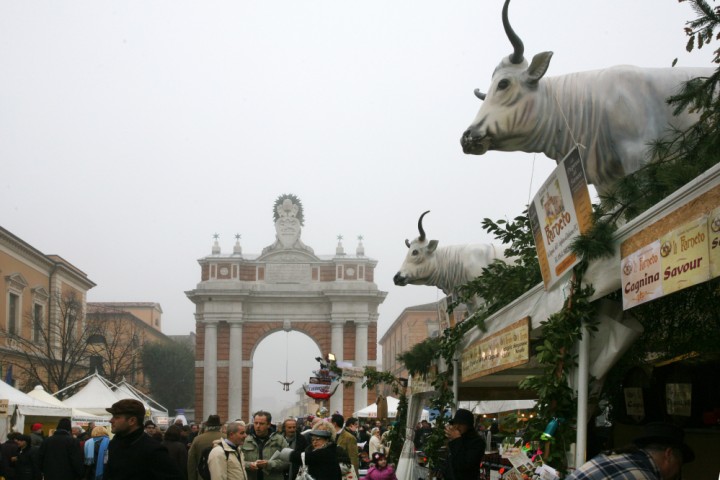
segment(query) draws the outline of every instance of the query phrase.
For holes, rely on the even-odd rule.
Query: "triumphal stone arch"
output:
[[[196,419],[216,413],[223,419],[248,419],[253,374],[262,374],[262,365],[252,363],[254,350],[262,339],[275,332],[289,329],[304,333],[313,339],[322,354],[333,353],[338,361],[350,362],[356,366],[376,365],[378,307],[384,300],[386,292],[379,291],[373,279],[377,261],[365,256],[361,237],[354,254],[346,254],[340,240],[334,255],[318,255],[300,239],[305,215],[300,200],[290,193],[277,198],[274,207],[275,241],[259,254],[243,254],[238,237],[232,253],[222,253],[216,236],[211,254],[198,260],[201,267],[201,279],[196,288],[185,293],[196,306]],[[374,400],[374,393],[361,388],[359,381],[351,388],[338,388],[330,402],[330,410],[349,415]]]

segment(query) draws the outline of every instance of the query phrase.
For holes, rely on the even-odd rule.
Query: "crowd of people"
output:
[[[51,435],[45,437],[42,423],[32,424],[30,434],[11,432],[0,446],[0,476],[6,480],[298,480],[358,480],[362,471],[366,480],[397,480],[394,467],[388,463],[388,428],[378,421],[370,425],[337,413],[328,418],[310,416],[273,422],[272,413],[262,410],[255,412],[247,424],[239,419],[223,423],[218,415],[210,415],[203,425],[185,424],[180,419],[163,431],[151,420],[146,420],[145,406],[136,399],[123,399],[106,410],[111,414],[110,431],[104,426],[91,424],[85,429],[66,418],[60,419]],[[680,478],[682,465],[693,460],[695,454],[684,442],[683,430],[670,424],[652,423],[646,426],[644,434],[627,447],[599,455],[574,471],[568,478],[573,480],[618,479],[645,479],[674,480]],[[472,412],[459,408],[446,427],[447,457],[442,473],[443,478],[451,480],[478,480],[485,449],[485,437],[478,433]],[[421,449],[431,431],[430,423],[420,422],[415,431],[415,447]]]
[[[109,428],[91,423],[84,428],[63,417],[46,437],[43,424],[32,424],[30,434],[11,432],[0,446],[0,476],[5,480],[129,480],[156,479],[181,480],[294,480],[304,472],[314,480],[357,480],[362,472],[370,480],[396,480],[393,466],[388,464],[386,454],[389,446],[383,434],[388,428],[380,422],[366,424],[353,417],[347,419],[337,413],[327,418],[314,417],[287,418],[280,422],[273,422],[272,413],[263,410],[256,412],[247,424],[239,419],[223,423],[218,415],[209,415],[205,423],[198,425],[178,420],[164,430],[146,417],[145,407],[140,401],[125,398],[106,409],[112,415]],[[208,468],[199,468],[204,463]]]

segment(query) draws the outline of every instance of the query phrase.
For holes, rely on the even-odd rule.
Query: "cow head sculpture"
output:
[[[476,89],[474,94],[484,102],[473,122],[463,134],[461,140],[464,153],[482,155],[489,150],[512,151],[522,150],[534,133],[537,133],[536,126],[542,111],[542,99],[536,95],[540,81],[547,71],[553,52],[543,52],[534,56],[529,66],[524,56],[524,46],[521,40],[511,27],[508,18],[508,6],[510,0],[505,0],[502,12],[502,19],[505,32],[513,47],[513,53],[502,60],[493,73],[490,87],[487,93],[483,93]]]
[[[409,284],[420,285],[425,285],[427,280],[434,270],[433,267],[432,257],[438,245],[438,240],[427,240],[425,232],[422,225],[423,217],[430,211],[426,211],[419,216],[418,224],[419,236],[411,242],[406,239],[405,243],[408,248],[408,253],[400,269],[393,278],[395,285],[404,286]]]

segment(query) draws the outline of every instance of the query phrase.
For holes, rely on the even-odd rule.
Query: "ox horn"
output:
[[[522,63],[524,59],[524,46],[521,40],[511,27],[508,18],[508,8],[510,0],[506,0],[503,7],[502,14],[502,19],[504,30],[514,49],[513,53],[510,57],[510,62],[514,64]]]
[[[418,224],[418,229],[420,234],[419,241],[424,241],[426,236],[425,232],[422,225],[423,218],[426,214],[430,212],[431,211],[426,211],[419,217]]]
[[[408,239],[405,239],[405,243],[408,249],[409,247],[410,249],[410,245],[411,245]]]
[[[475,89],[474,92],[475,96],[484,101],[486,97],[486,94],[481,92],[479,89]]]

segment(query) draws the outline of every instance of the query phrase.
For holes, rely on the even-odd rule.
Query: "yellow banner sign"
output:
[[[465,349],[461,357],[461,377],[464,382],[527,363],[529,359],[529,339],[530,317],[525,317],[517,322],[489,336],[475,342]]]
[[[711,279],[709,221],[707,217],[701,217],[667,233],[657,240],[626,256],[621,263],[621,273],[623,289],[623,308],[628,309],[646,302]]]

